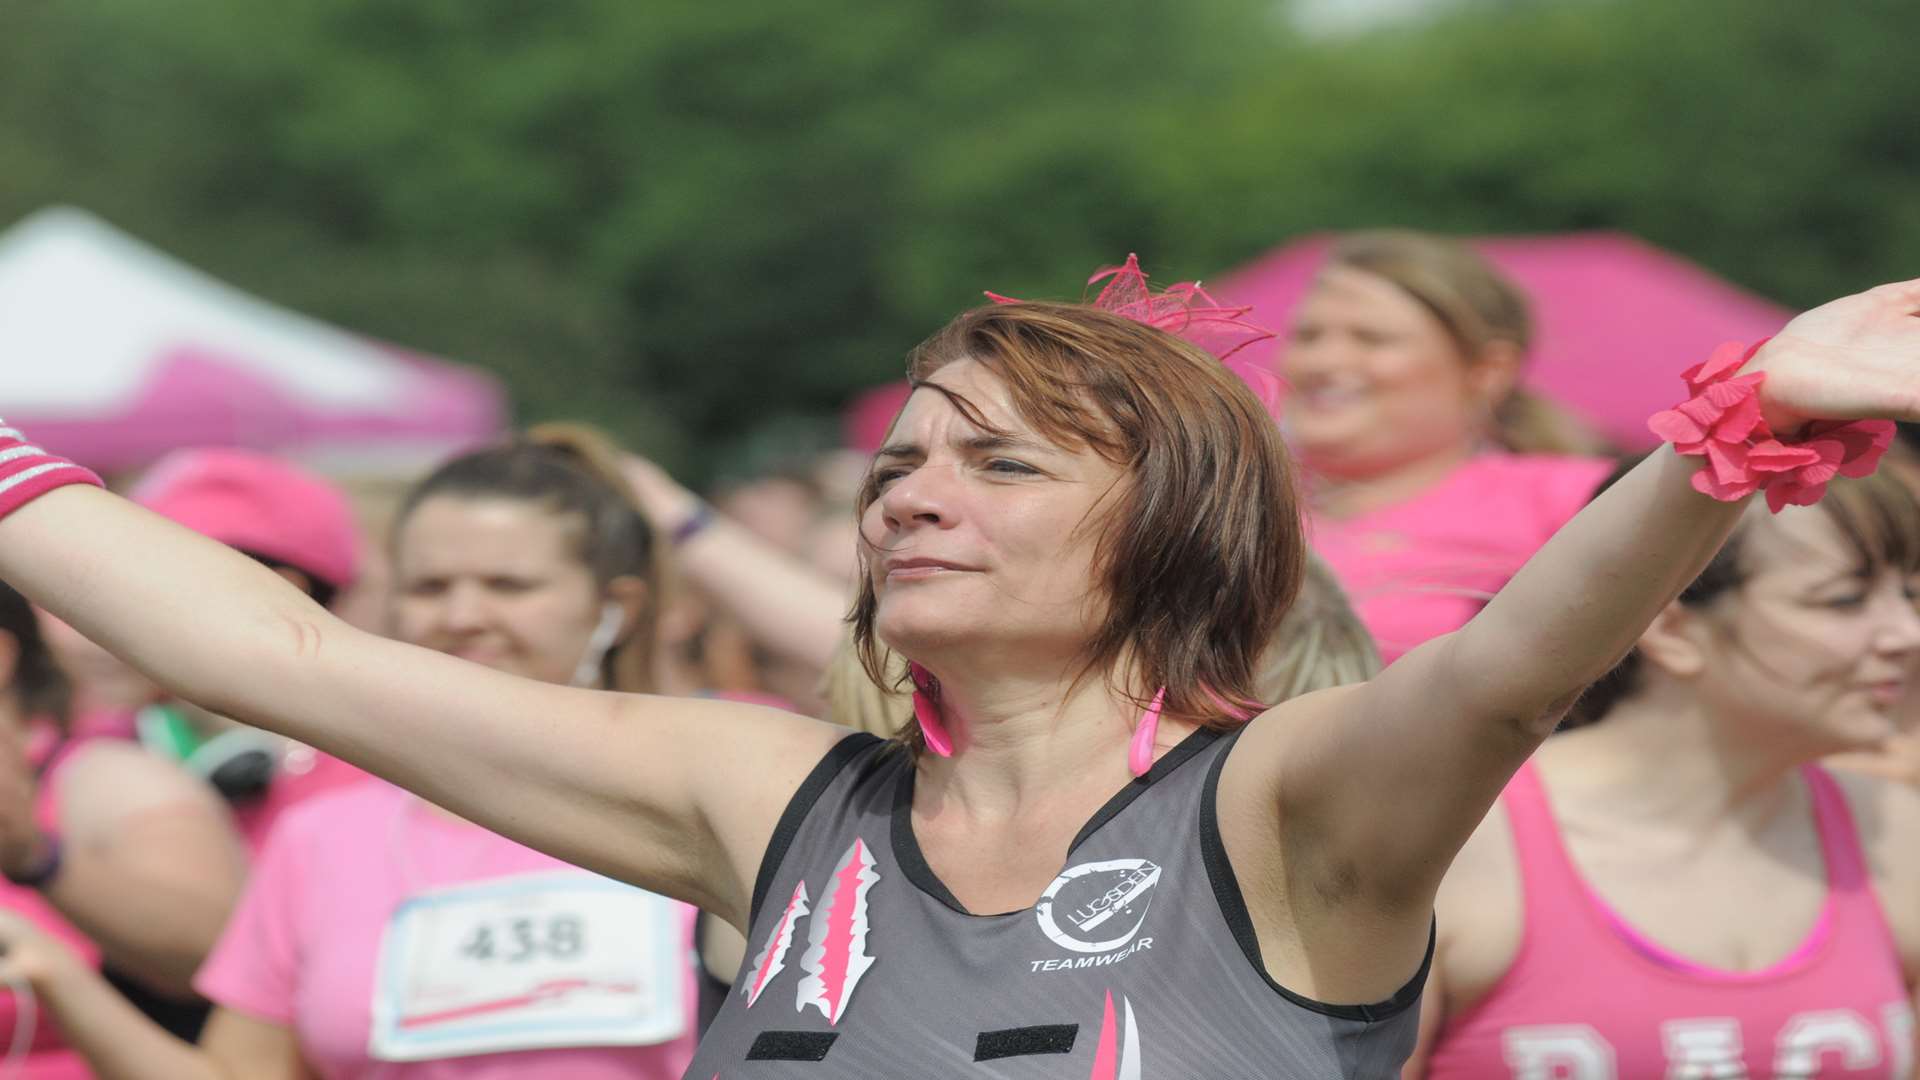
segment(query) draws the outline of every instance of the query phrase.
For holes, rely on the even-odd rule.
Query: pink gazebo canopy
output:
[[[340,471],[405,473],[503,430],[505,398],[497,382],[476,371],[366,339],[257,299],[199,272],[79,211],[59,207],[35,214],[0,237],[0,415],[18,423],[46,445],[96,468],[109,471],[140,467],[171,448],[201,445],[241,446],[281,453]]]
[[[1684,260],[1623,233],[1595,232],[1525,237],[1492,237],[1472,240],[1473,244],[1529,293],[1537,329],[1527,384],[1576,411],[1622,447],[1643,448],[1655,441],[1645,427],[1647,418],[1683,396],[1679,373],[1727,340],[1752,341],[1777,332],[1793,313],[1722,280]],[[1324,259],[1333,237],[1322,233],[1283,246],[1206,284],[1221,301],[1253,306],[1252,319],[1281,332],[1281,338],[1248,346],[1243,354],[1271,365],[1277,361],[1293,311]]]
[[[1682,259],[1625,234],[1596,232],[1541,236],[1484,238],[1471,241],[1531,295],[1537,332],[1527,375],[1528,385],[1573,409],[1623,448],[1645,448],[1653,443],[1645,419],[1681,397],[1680,372],[1727,340],[1751,341],[1774,333],[1792,316],[1790,311],[1724,281]],[[1309,286],[1333,239],[1320,233],[1289,244],[1205,284],[1221,301],[1252,306],[1252,320],[1280,332],[1280,338],[1250,345],[1237,355],[1275,367],[1292,311]],[[848,446],[870,453],[908,394],[904,381],[869,389],[851,402],[842,417]]]

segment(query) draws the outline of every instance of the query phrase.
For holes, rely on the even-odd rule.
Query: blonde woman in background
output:
[[[1280,371],[1291,385],[1283,422],[1303,467],[1311,544],[1339,578],[1388,663],[1420,643],[1463,626],[1584,503],[1612,462],[1594,456],[1604,445],[1568,415],[1520,386],[1533,331],[1525,295],[1472,249],[1451,239],[1401,230],[1352,233],[1339,242],[1296,312]]]

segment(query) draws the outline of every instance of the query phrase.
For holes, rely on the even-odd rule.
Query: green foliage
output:
[[[1473,11],[1431,27],[1288,51],[1220,110],[1233,125],[1225,141],[1244,151],[1202,164],[1194,157],[1222,137],[1207,131],[1164,158],[1166,187],[1210,185],[1212,199],[1181,204],[1196,211],[1175,226],[1190,242],[1231,264],[1295,232],[1390,223],[1469,232],[1527,232],[1590,228],[1624,229],[1694,258],[1738,282],[1791,303],[1809,304],[1879,281],[1920,274],[1920,193],[1914,182],[1920,159],[1920,89],[1901,27],[1911,8],[1888,0],[1812,8],[1731,0],[1578,0]]]
[[[1391,222],[1471,232],[1624,227],[1784,300],[1806,302],[1877,279],[1920,273],[1919,123],[1900,3],[1867,1],[1812,9],[1728,0],[1575,0],[1472,7],[1430,25],[1322,43],[1293,39],[1274,5],[1260,0],[1054,0],[1044,3],[822,0],[802,5],[475,0],[176,0],[8,0],[0,19],[0,222],[54,201],[79,204],[241,286],[368,333],[491,368],[508,381],[524,419],[585,416],[697,476],[718,469],[762,427],[786,431],[833,412],[850,391],[899,372],[905,349],[987,288],[1023,295],[1074,296],[1088,271],[1136,249],[1158,279],[1209,275],[1303,231]]]

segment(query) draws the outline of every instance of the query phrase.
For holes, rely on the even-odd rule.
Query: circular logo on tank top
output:
[[[1078,953],[1105,953],[1127,946],[1139,932],[1149,908],[1153,891],[1162,869],[1150,860],[1134,858],[1084,863],[1069,867],[1050,884],[1034,908],[1041,931],[1059,946]]]

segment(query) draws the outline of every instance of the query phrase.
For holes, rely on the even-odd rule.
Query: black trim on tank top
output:
[[[1360,1005],[1331,1004],[1308,998],[1287,989],[1272,978],[1263,964],[1256,932],[1235,873],[1228,858],[1219,829],[1217,806],[1219,778],[1239,732],[1234,733],[1210,766],[1202,794],[1199,828],[1202,856],[1219,908],[1248,962],[1272,990],[1292,1004],[1329,1017],[1372,1023],[1390,1019],[1418,1002],[1429,975],[1437,941],[1437,921],[1431,923],[1426,953],[1418,972],[1390,998],[1372,1004]]]
[[[927,864],[912,829],[911,814],[916,769],[910,764],[896,781],[894,802],[890,820],[891,847],[902,872],[917,888],[956,912],[971,915]]]
[[[696,919],[693,940],[693,952],[697,994],[697,1016],[696,1037],[703,1037],[719,1014],[732,990],[732,983],[717,977],[706,967],[704,950],[707,943],[708,917],[703,911]]]
[[[884,741],[871,733],[853,732],[837,742],[814,767],[791,798],[778,821],[764,853],[756,878],[747,925],[751,927],[756,921],[780,865],[813,806],[838,774],[861,752]]]
[[[890,830],[895,859],[905,876],[922,891],[960,914],[973,915],[951,892],[927,864],[912,828],[911,813],[916,770],[909,766],[896,783]],[[1221,737],[1222,733],[1201,727],[1190,734],[1156,761],[1144,776],[1134,778],[1097,810],[1077,834],[1068,848],[1068,857],[1085,841],[1147,790]],[[975,916],[989,918],[1014,914],[1032,909],[1022,908],[1014,911]]]
[[[1068,849],[1069,856],[1098,830],[1156,783],[1220,738],[1222,733],[1208,728],[1198,728],[1155,762],[1144,776],[1135,778],[1098,810],[1075,836]]]

